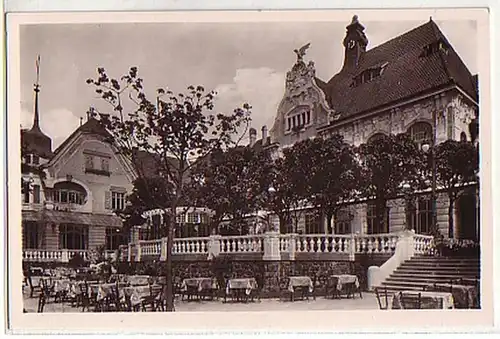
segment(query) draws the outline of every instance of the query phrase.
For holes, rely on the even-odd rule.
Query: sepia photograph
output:
[[[430,11],[403,16],[361,11],[338,11],[329,17],[327,10],[317,19],[306,14],[260,20],[257,12],[243,20],[203,18],[187,13],[169,19],[105,20],[58,20],[11,20],[15,42],[8,57],[10,91],[17,92],[9,104],[10,147],[11,187],[9,238],[11,304],[15,302],[23,314],[130,315],[213,312],[365,311],[367,316],[392,311],[391,317],[407,310],[433,311],[429,318],[458,311],[480,312],[490,301],[491,271],[486,275],[482,263],[492,225],[481,216],[484,184],[483,158],[484,126],[479,124],[489,70],[480,55],[480,31],[487,23],[487,16],[450,15],[461,11]]]

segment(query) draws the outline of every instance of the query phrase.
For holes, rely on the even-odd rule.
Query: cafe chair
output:
[[[421,293],[415,294],[405,294],[401,292],[399,292],[400,299],[402,308],[405,309],[421,309],[422,304],[422,300]]]
[[[46,304],[47,299],[46,298],[46,294],[44,289],[42,289],[39,295],[37,311],[37,313],[43,313],[45,304]]]
[[[387,289],[387,287],[381,288],[375,287],[375,292],[377,300],[379,307],[380,310],[388,310],[389,308],[389,299]]]

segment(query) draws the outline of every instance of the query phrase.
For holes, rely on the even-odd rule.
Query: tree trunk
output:
[[[326,231],[327,234],[332,234],[333,232],[333,227],[332,223],[333,213],[325,213],[326,219],[327,228]]]
[[[388,231],[388,227],[386,228],[386,200],[384,199],[377,199],[375,204],[375,209],[376,215],[374,228],[373,232],[374,234],[381,233],[386,233],[386,229]]]
[[[166,254],[166,312],[174,312],[174,299],[173,280],[172,257],[172,253],[174,233],[174,227],[176,220],[176,208],[175,204],[171,208],[171,216],[168,220],[168,230]]]
[[[448,236],[449,238],[453,238],[454,236],[454,206],[455,198],[451,196],[449,196],[448,216]]]

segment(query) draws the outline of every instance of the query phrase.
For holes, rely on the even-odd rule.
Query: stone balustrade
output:
[[[265,235],[248,235],[244,236],[228,236],[220,238],[220,253],[226,254],[239,253],[246,253],[250,252],[255,253],[264,253],[263,244]]]
[[[56,262],[67,263],[75,254],[79,254],[84,260],[88,260],[88,252],[85,250],[69,250],[65,249],[59,250],[28,249],[24,249],[23,252],[23,261],[30,262]]]
[[[415,234],[414,230],[407,230],[391,236],[397,236],[397,240],[395,240],[395,250],[392,256],[381,266],[371,266],[368,270],[368,289],[371,290],[375,286],[380,286],[381,282],[388,278],[403,262],[410,259],[415,255],[422,254],[429,254],[432,248],[433,238],[434,237],[426,235]],[[390,243],[394,242],[392,239]]]
[[[172,254],[204,254],[208,253],[208,248],[209,248],[208,244],[210,239],[209,237],[198,237],[194,238],[188,238],[174,239]],[[166,247],[166,238],[164,241]]]
[[[259,258],[263,260],[295,260],[299,258],[321,258],[328,260],[334,257],[353,261],[356,254],[380,254],[393,256],[398,252],[398,258],[406,258],[410,255],[429,253],[432,245],[432,236],[418,235],[409,231],[405,233],[395,233],[364,235],[354,234],[337,235],[327,234],[282,234],[271,232],[265,234],[238,236],[227,236],[213,235],[209,237],[183,238],[174,239],[172,253],[176,257],[204,256],[209,259],[219,255],[250,255],[254,259]],[[138,261],[155,259],[166,260],[166,254],[167,238],[157,239],[132,243],[120,247],[120,261]],[[23,261],[38,262],[67,262],[77,253],[88,261],[87,251],[79,250],[23,250]],[[391,258],[390,263],[395,260],[401,261]],[[411,241],[407,239],[411,234]],[[402,238],[402,234],[408,235]]]

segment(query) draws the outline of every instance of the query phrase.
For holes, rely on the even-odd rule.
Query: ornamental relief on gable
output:
[[[322,90],[317,86],[315,78],[315,68],[313,60],[306,64],[300,56],[290,71],[286,73],[285,91],[283,99],[279,105],[273,127],[271,128],[270,133],[273,142],[284,136],[287,129],[287,122],[288,116],[295,114],[297,109],[308,108],[310,116],[310,121],[313,126],[318,123],[324,123],[328,121],[328,118],[332,111],[328,106]]]

